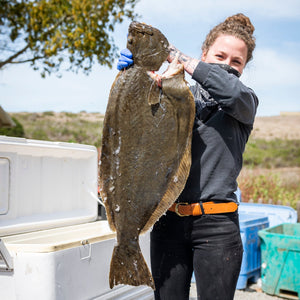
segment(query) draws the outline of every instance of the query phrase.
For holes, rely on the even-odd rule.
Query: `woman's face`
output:
[[[237,70],[241,75],[246,64],[248,50],[246,45],[244,41],[240,39],[230,35],[220,35],[211,46],[208,51],[202,53],[201,60],[207,63],[213,63],[226,64]]]

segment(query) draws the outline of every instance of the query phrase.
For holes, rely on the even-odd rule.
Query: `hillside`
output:
[[[50,111],[46,112],[38,113],[31,113],[23,112],[10,114],[12,117],[17,119],[22,125],[24,129],[26,138],[54,141],[70,142],[94,145],[99,148],[101,141],[101,134],[104,115],[97,113],[88,113],[84,112],[76,113],[62,112],[58,113]]]
[[[243,194],[243,201],[248,201],[253,198],[256,201],[261,200],[267,203],[271,198],[274,203],[280,203],[290,205],[296,209],[296,203],[300,198],[300,114],[282,114],[284,115],[269,117],[257,117],[255,121],[254,128],[246,148],[244,155],[244,166],[238,179],[238,182]],[[81,112],[77,114],[73,113],[63,112],[57,113],[53,112],[33,113],[23,113],[11,113],[10,115],[18,120],[23,126],[26,138],[57,141],[73,142],[94,145],[99,148],[101,144],[101,135],[104,116],[98,113],[91,113]]]
[[[91,113],[81,112],[76,114],[74,113],[62,112],[58,113],[54,112],[30,113],[20,112],[22,113],[11,113],[10,115],[15,118],[23,125],[25,132],[27,138],[52,140],[59,141],[66,141],[93,144],[97,146],[99,145],[102,128],[102,124],[104,116],[98,113]],[[257,117],[254,124],[254,128],[252,132],[251,137],[255,139],[273,140],[274,139],[300,140],[300,113],[298,114],[284,114],[279,116],[265,117]]]
[[[254,128],[251,135],[253,139],[254,138],[269,140],[279,138],[277,139],[300,140],[300,113],[298,114],[283,114],[279,116],[265,117],[257,117],[254,124]]]

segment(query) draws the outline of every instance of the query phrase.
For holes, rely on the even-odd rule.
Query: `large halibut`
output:
[[[100,193],[106,208],[109,225],[117,234],[117,244],[114,249],[110,267],[110,288],[117,284],[142,285],[148,285],[154,289],[153,279],[141,252],[139,244],[139,235],[152,227],[155,222],[159,219],[174,202],[184,188],[189,173],[191,162],[191,141],[195,110],[194,98],[185,81],[183,66],[174,61],[169,67],[162,79],[162,88],[158,87],[155,81],[148,75],[146,71],[156,71],[168,57],[168,41],[160,31],[143,23],[132,22],[129,27],[127,47],[133,54],[134,65],[126,70],[119,72],[111,88],[107,109],[105,114],[100,162]]]

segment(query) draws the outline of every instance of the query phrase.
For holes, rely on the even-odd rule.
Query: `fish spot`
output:
[[[109,133],[110,137],[112,135],[116,135],[116,134],[115,130],[111,127],[108,128]]]
[[[135,270],[138,271],[138,264],[137,260],[134,260],[133,263]]]
[[[172,172],[173,169],[169,167],[167,170],[167,172],[165,176],[167,179],[169,177]]]
[[[121,143],[121,137],[119,137],[118,143],[118,147],[117,148],[113,153],[114,155],[118,155],[120,153],[122,141]],[[119,130],[118,133],[120,133]]]

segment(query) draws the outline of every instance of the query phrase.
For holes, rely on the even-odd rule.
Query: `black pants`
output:
[[[152,273],[155,283],[156,288],[155,295],[155,300],[188,300],[189,296],[190,284],[193,271],[195,275],[197,289],[198,299],[205,300],[231,300],[233,299],[240,270],[243,250],[240,234],[238,218],[238,212],[225,214],[181,217],[174,213],[169,211],[154,225],[151,235],[151,261]]]

